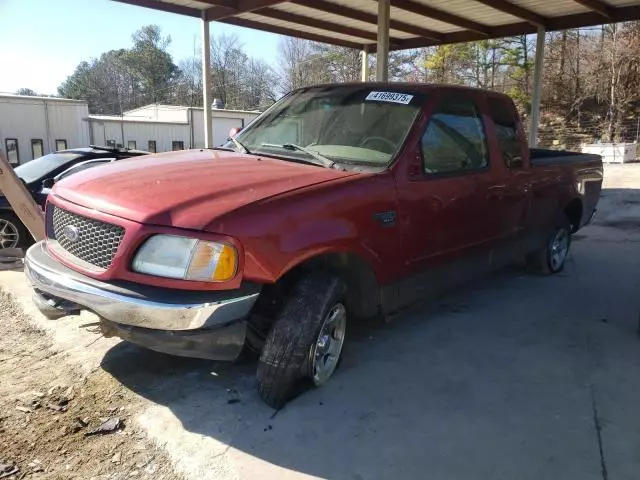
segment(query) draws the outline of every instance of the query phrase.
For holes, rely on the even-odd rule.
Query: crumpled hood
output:
[[[215,218],[251,203],[293,190],[348,176],[352,173],[303,164],[223,151],[205,150],[191,150],[123,160],[77,173],[57,183],[52,193],[71,202],[109,214],[142,223],[202,230]]]

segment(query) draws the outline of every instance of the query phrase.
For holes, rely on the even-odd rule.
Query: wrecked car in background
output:
[[[108,162],[145,155],[150,152],[120,148],[102,147],[92,145],[88,147],[76,148],[53,152],[18,166],[14,170],[38,205],[44,208],[46,200],[52,186],[61,179],[78,172]],[[0,248],[28,247],[33,240],[26,227],[18,217],[6,197],[0,191]]]
[[[276,409],[283,406],[304,379],[319,387],[329,380],[338,365],[349,324],[353,319],[385,315],[524,257],[531,270],[550,275],[563,269],[572,234],[590,221],[598,201],[602,180],[602,164],[599,156],[528,148],[516,109],[508,96],[486,91],[457,87],[408,84],[360,83],[309,87],[288,94],[221,148],[166,153],[149,157],[146,162],[123,162],[80,173],[55,184],[46,208],[46,240],[28,250],[25,269],[41,312],[53,319],[85,308],[99,315],[103,332],[164,353],[233,361],[245,346],[260,353],[257,375],[261,398]]]

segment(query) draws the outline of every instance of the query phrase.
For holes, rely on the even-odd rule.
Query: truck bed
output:
[[[601,165],[602,161],[600,156],[595,154],[587,154],[579,152],[575,152],[562,150],[556,150],[536,148],[530,148],[530,160],[532,166],[539,166],[562,165],[578,163],[588,166],[590,165],[597,166]]]

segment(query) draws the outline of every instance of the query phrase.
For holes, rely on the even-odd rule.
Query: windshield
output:
[[[295,147],[300,146],[338,163],[384,166],[389,164],[403,143],[419,111],[425,97],[413,93],[381,86],[378,91],[375,87],[351,86],[329,86],[304,89],[294,92],[277,103],[238,135],[237,139],[252,153],[285,157],[308,161],[311,153]],[[228,142],[225,148],[234,148],[234,143]]]
[[[35,159],[17,167],[14,170],[17,176],[24,180],[27,184],[38,180],[42,180],[49,177],[52,172],[68,163],[80,157],[82,154],[74,153],[53,153]]]

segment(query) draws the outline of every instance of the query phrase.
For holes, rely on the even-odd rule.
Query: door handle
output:
[[[502,199],[504,195],[505,187],[503,186],[493,186],[488,189],[487,199],[490,200],[500,200]]]

